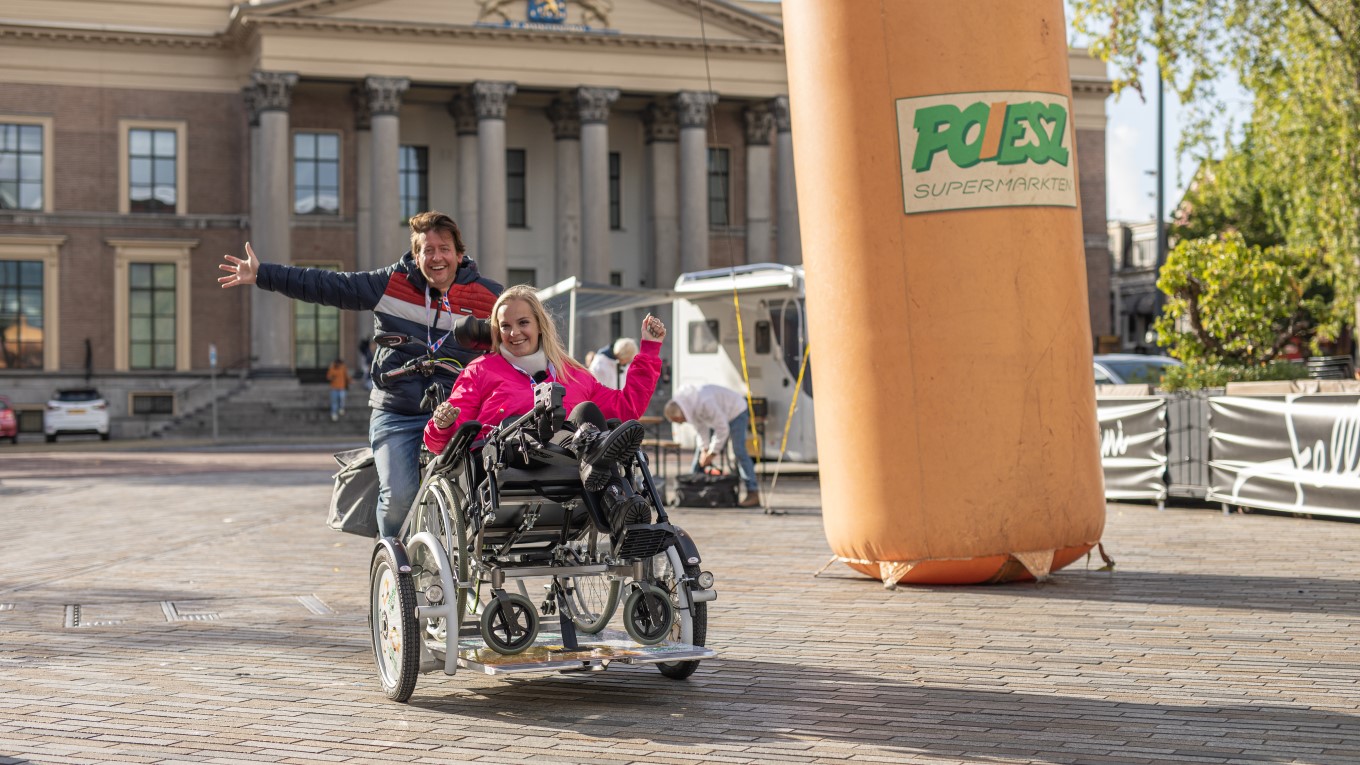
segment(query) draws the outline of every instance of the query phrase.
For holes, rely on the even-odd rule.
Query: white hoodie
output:
[[[711,428],[712,434],[708,448],[710,452],[719,453],[724,449],[730,434],[729,423],[748,408],[744,394],[716,384],[707,384],[702,386],[690,385],[684,386],[674,393],[673,399],[680,407],[688,424],[694,427],[702,440]]]

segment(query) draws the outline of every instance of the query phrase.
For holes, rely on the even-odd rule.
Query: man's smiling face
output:
[[[436,229],[418,236],[420,246],[416,255],[418,266],[430,285],[443,292],[447,291],[454,281],[457,269],[461,262],[463,256],[457,253],[452,235],[448,232]]]

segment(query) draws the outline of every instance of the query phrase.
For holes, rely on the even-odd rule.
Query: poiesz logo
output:
[[[1024,206],[1076,206],[1076,185],[1071,153],[1072,135],[1067,97],[1055,94],[1024,92],[985,92],[942,95],[900,99],[896,102],[903,180],[904,212],[913,213],[985,207]]]
[[[919,109],[914,116],[914,127],[919,136],[912,162],[912,169],[918,172],[929,170],[937,154],[947,152],[950,160],[959,168],[969,168],[983,161],[993,161],[1000,165],[1014,165],[1029,161],[1041,164],[1053,161],[1064,166],[1068,165],[1069,154],[1063,143],[1068,114],[1062,106],[1034,101],[1010,105],[1003,101],[990,104],[977,102],[964,109],[948,104]]]

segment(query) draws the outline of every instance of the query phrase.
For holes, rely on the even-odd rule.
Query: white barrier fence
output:
[[[1157,396],[1100,396],[1097,405],[1107,500],[1133,499],[1163,501],[1176,480],[1192,474],[1203,486],[1180,486],[1181,492],[1226,505],[1322,516],[1360,518],[1360,393],[1282,393],[1274,395],[1227,395],[1207,397],[1209,424],[1173,422],[1177,416],[1193,416],[1194,409],[1168,405],[1168,398]],[[1186,455],[1175,453],[1177,449],[1195,451],[1193,458],[1207,464],[1208,469],[1196,471],[1174,470]],[[1182,437],[1173,440],[1168,452],[1168,432],[1180,432]]]

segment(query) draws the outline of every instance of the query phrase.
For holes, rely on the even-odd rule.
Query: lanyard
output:
[[[558,382],[555,368],[549,363],[543,373],[545,376],[542,382]],[[516,370],[524,374],[529,381],[531,386],[538,384],[540,381],[534,379],[534,376],[518,365],[510,361],[511,366]]]
[[[430,324],[426,328],[428,353],[432,357],[448,338],[452,332],[452,328],[436,341],[431,341]],[[441,309],[449,314],[452,322],[452,311],[445,292],[440,299],[440,303],[434,306],[434,318],[431,324],[437,326],[438,316]],[[431,308],[431,302],[428,287],[425,291],[425,305],[428,312]]]

